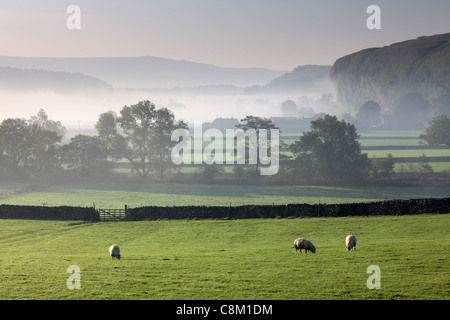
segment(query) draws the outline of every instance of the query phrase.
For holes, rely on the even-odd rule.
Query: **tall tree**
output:
[[[372,178],[379,179],[379,178],[386,179],[390,178],[394,172],[395,162],[394,162],[392,154],[389,153],[385,159],[378,159],[374,155],[370,162],[369,170],[369,174]]]
[[[2,164],[6,167],[6,169],[14,174],[23,173],[23,170],[19,170],[21,166],[23,168],[30,153],[30,146],[31,148],[30,139],[31,135],[27,121],[24,119],[14,118],[9,118],[4,120],[3,120],[0,126],[0,155]]]
[[[124,140],[120,139],[119,140],[126,143],[120,145],[125,148],[118,150],[130,163],[139,176],[143,178],[147,177],[151,169],[151,148],[150,144],[151,142],[152,130],[154,126],[155,110],[156,108],[154,104],[147,100],[130,106],[124,106],[120,112],[121,116],[116,119],[123,133]]]
[[[369,162],[366,154],[362,154],[358,140],[359,137],[354,126],[343,121],[339,121],[336,116],[326,115],[322,118],[312,121],[310,125],[312,131],[304,133],[300,140],[291,145],[291,151],[298,156],[302,153],[306,153],[312,156],[318,175],[326,179],[338,180],[343,179],[358,179],[367,174]]]
[[[450,148],[450,119],[447,114],[443,114],[433,118],[429,123],[427,128],[426,128],[424,133],[419,137],[430,145],[438,145],[442,144],[449,148]]]
[[[58,136],[62,137],[64,136],[66,132],[66,128],[62,125],[60,121],[54,121],[49,119],[47,114],[46,114],[45,110],[41,109],[40,109],[37,115],[31,117],[30,122],[31,123],[38,126],[40,128],[44,130],[55,132]]]
[[[71,139],[70,143],[61,147],[60,151],[63,161],[69,165],[69,168],[73,168],[83,177],[94,175],[106,171],[101,167],[104,163],[102,160],[106,158],[106,150],[102,146],[101,140],[97,137],[79,134]]]
[[[272,140],[271,133],[271,129],[279,129],[271,119],[254,116],[246,116],[245,118],[241,119],[239,124],[234,126],[246,132],[251,129],[256,131],[256,141],[252,142],[256,145],[254,146],[247,146],[246,151],[250,152],[248,148],[257,148],[260,144],[260,129],[267,130],[267,142],[270,146]],[[257,155],[255,167],[254,174],[257,175],[259,167],[261,161],[259,152],[256,152]]]
[[[124,158],[129,161],[133,169],[140,177],[145,178],[153,169],[157,172],[162,180],[164,173],[170,165],[169,161],[170,157],[169,150],[176,143],[171,141],[171,135],[174,130],[178,128],[187,128],[187,124],[182,121],[176,121],[173,113],[167,108],[156,109],[154,104],[147,100],[130,106],[124,106],[120,112],[120,116],[116,117],[112,112],[102,114],[97,122],[96,127],[98,134],[109,150],[109,154],[117,158]]]
[[[163,174],[172,164],[169,150],[177,143],[172,141],[171,140],[171,136],[174,130],[179,129],[188,129],[188,125],[183,121],[176,121],[174,113],[166,108],[162,108],[155,111],[155,117],[154,126],[152,130],[151,146],[152,154],[152,158],[155,163],[155,169],[159,174],[161,180],[163,180]]]
[[[60,136],[54,131],[44,129],[36,124],[29,124],[29,142],[30,140],[29,149],[29,155],[26,162],[27,168],[36,176],[43,176],[53,170],[58,164],[57,154],[58,148],[58,144],[61,140],[62,137]]]
[[[36,116],[32,116],[28,123],[29,123],[30,143],[30,155],[27,162],[31,169],[34,175],[41,176],[49,172],[57,166],[57,153],[58,145],[60,142],[66,131],[65,127],[58,121],[49,120],[47,115],[42,108]]]
[[[42,108],[37,115],[28,120],[18,118],[14,119],[10,118],[3,121],[0,126],[0,161],[4,169],[10,173],[23,175],[28,174],[39,177],[45,175],[58,165],[57,153],[57,149],[65,130],[61,123],[50,120]]]

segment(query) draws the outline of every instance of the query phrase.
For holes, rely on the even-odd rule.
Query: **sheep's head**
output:
[[[314,246],[311,248],[311,252],[314,253],[316,252],[316,248]]]

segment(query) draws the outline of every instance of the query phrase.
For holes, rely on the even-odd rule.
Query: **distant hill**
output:
[[[338,101],[343,105],[354,111],[367,101],[372,100],[380,104],[383,113],[396,113],[396,107],[411,96],[422,97],[430,104],[431,113],[439,113],[443,110],[433,110],[433,108],[442,108],[442,101],[447,101],[450,94],[450,33],[431,36],[425,36],[412,40],[408,40],[383,47],[366,49],[340,58],[333,65],[330,76],[335,86]]]
[[[217,85],[249,86],[264,84],[286,72],[259,68],[224,68],[206,64],[147,56],[139,57],[110,58],[106,57],[92,58],[48,58],[12,57],[0,56],[0,66],[24,69],[35,69],[60,72],[80,73],[101,79],[116,88],[163,88]]]
[[[89,92],[96,90],[109,90],[113,88],[110,85],[104,81],[93,77],[84,75],[80,73],[58,72],[40,70],[28,69],[25,70],[16,68],[4,67],[0,67],[0,90],[15,90],[23,92],[24,91],[45,89],[63,93],[69,93],[78,91]]]
[[[331,66],[315,65],[306,65],[302,66],[299,66],[292,71],[284,74],[279,77],[272,79],[269,83],[262,86],[255,86],[251,87],[246,90],[247,93],[263,93],[298,92],[312,91],[319,92],[333,92],[334,88],[329,76],[331,70]]]

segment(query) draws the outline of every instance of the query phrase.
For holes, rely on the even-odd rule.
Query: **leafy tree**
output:
[[[386,159],[378,159],[374,156],[371,160],[369,169],[369,173],[372,178],[381,178],[386,179],[391,177],[394,171],[395,162],[394,162],[392,154],[389,153]]]
[[[430,145],[437,145],[442,144],[449,148],[450,148],[450,118],[448,118],[447,114],[443,114],[435,117],[429,122],[428,126],[425,130],[424,134],[420,135],[420,138]]]
[[[151,144],[152,158],[154,161],[156,170],[160,176],[160,180],[163,180],[163,175],[166,170],[172,166],[172,163],[170,153],[171,148],[177,143],[172,141],[171,140],[171,136],[174,130],[179,129],[188,129],[188,125],[183,121],[175,121],[175,116],[173,112],[166,108],[162,108],[155,111],[155,115],[154,126],[152,130]]]
[[[354,126],[343,121],[339,121],[336,116],[327,115],[311,122],[311,131],[304,133],[300,140],[291,145],[291,151],[298,157],[301,153],[306,153],[310,155],[316,169],[316,174],[326,179],[358,179],[364,177],[368,170],[369,162],[366,154],[362,154],[358,140],[359,137]]]
[[[106,151],[102,146],[101,140],[97,137],[79,134],[71,139],[70,143],[61,147],[60,152],[64,163],[68,163],[69,168],[73,168],[78,172],[80,176],[85,177],[91,175],[96,175],[105,171],[102,167],[106,164],[102,160],[106,159]]]
[[[433,168],[432,167],[429,163],[427,158],[425,154],[422,153],[422,155],[418,160],[418,170],[420,173],[429,174],[434,172]]]
[[[30,144],[30,155],[27,162],[33,173],[38,176],[41,176],[49,172],[56,167],[58,162],[57,155],[58,146],[66,130],[59,121],[55,121],[49,120],[47,115],[43,109],[41,109],[37,116],[32,116],[29,122]]]
[[[23,175],[28,174],[36,176],[42,176],[50,171],[57,166],[58,161],[57,156],[57,149],[65,130],[61,123],[49,120],[44,110],[41,109],[37,115],[28,120],[18,118],[14,119],[10,118],[3,121],[0,126],[0,161],[6,172]]]
[[[124,106],[120,112],[120,116],[116,120],[121,130],[122,134],[117,134],[114,138],[114,150],[116,154],[128,160],[132,166],[133,170],[142,178],[147,177],[151,170],[151,146],[150,146],[154,124],[155,112],[156,108],[154,104],[147,100],[130,106]]]
[[[57,153],[58,155],[58,144],[61,140],[62,137],[57,134],[57,132],[44,129],[35,124],[31,124],[29,127],[30,138],[29,155],[26,162],[27,168],[36,176],[43,176],[52,171],[52,169],[56,168],[58,164]]]
[[[256,139],[257,139],[256,143],[259,147],[259,134],[261,129],[267,130],[267,142],[270,146],[271,142],[271,129],[279,129],[271,119],[264,118],[253,116],[246,116],[245,118],[241,119],[239,124],[236,127],[245,131],[252,129],[256,131]],[[257,156],[254,173],[256,177],[260,163],[259,152],[257,152]],[[247,146],[246,150],[248,151],[249,149]]]
[[[301,152],[296,154],[295,158],[288,162],[289,164],[289,173],[295,176],[300,177],[303,179],[313,179],[316,175],[317,169],[314,161],[314,157],[311,153]]]
[[[65,134],[66,132],[66,128],[58,121],[48,120],[48,116],[44,110],[40,109],[37,115],[31,117],[30,122],[31,123],[37,126],[43,130],[51,131],[56,133],[56,135],[62,138]]]
[[[127,151],[128,146],[126,141],[124,137],[120,135],[118,129],[117,116],[114,112],[110,111],[100,115],[95,127],[97,131],[99,137],[105,149],[106,149],[107,155],[117,159],[123,158]]]
[[[99,136],[105,145],[110,155],[117,158],[124,158],[129,161],[133,169],[140,177],[145,178],[153,170],[157,171],[162,181],[164,172],[171,166],[169,149],[177,143],[171,141],[171,135],[174,130],[178,128],[187,128],[187,124],[182,121],[176,122],[174,114],[167,108],[156,109],[154,104],[147,100],[130,106],[124,106],[120,112],[120,116],[116,117],[112,112],[101,114],[96,124],[96,128]]]
[[[116,118],[117,118],[116,114],[114,112],[110,111],[111,112],[107,112],[100,115],[95,127],[99,136],[101,140],[111,144],[112,142],[113,137],[117,135],[117,133],[118,135]]]
[[[3,166],[11,173],[15,174],[23,172],[19,167],[23,168],[30,153],[31,141],[30,142],[31,133],[26,119],[12,118],[4,119],[0,126],[0,155]]]

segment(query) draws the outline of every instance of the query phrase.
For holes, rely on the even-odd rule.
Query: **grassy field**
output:
[[[369,158],[375,156],[378,158],[382,158],[386,157],[388,153],[391,153],[395,162],[395,157],[421,157],[424,153],[428,157],[439,157],[446,156],[446,157],[450,156],[450,149],[420,149],[416,150],[368,150],[363,153],[367,153]]]
[[[418,136],[423,133],[419,131],[368,131],[360,134],[361,138],[359,140],[363,153],[367,153],[369,158],[375,157],[380,158],[385,158],[390,153],[394,158],[419,158],[424,154],[428,157],[450,157],[450,149],[440,149],[442,148],[427,149],[425,144],[421,144],[421,140]],[[298,140],[301,135],[300,133],[289,133],[285,134],[281,134],[281,138],[288,146]],[[435,162],[431,164],[435,171],[450,170],[450,162]],[[215,157],[224,161],[229,160],[234,161],[234,158],[227,154],[220,152],[216,152]],[[285,149],[280,152],[288,156],[293,157],[293,153]],[[210,142],[208,141],[203,141],[203,147],[209,146]],[[376,150],[368,150],[363,148],[366,147],[376,147]],[[226,149],[224,141],[224,150]],[[188,161],[187,157],[184,161]],[[435,166],[435,163],[440,164]]]
[[[450,149],[425,149],[426,144],[421,144],[421,139],[418,137],[424,132],[418,131],[368,131],[360,134],[361,136],[359,141],[362,147],[378,147],[378,150],[363,150],[362,153],[367,153],[369,158],[375,157],[380,158],[385,158],[389,153],[393,155],[395,161],[396,157],[411,157],[419,158],[424,154],[428,157],[439,157],[450,156]],[[429,162],[435,172],[440,172],[446,170],[450,170],[450,162]],[[399,172],[400,163],[396,163],[396,172]],[[413,147],[415,148],[423,146],[423,149],[409,149],[406,147]],[[398,149],[392,148],[398,145]],[[293,142],[295,140],[290,140],[289,143]]]
[[[450,249],[450,215],[437,215],[286,219],[228,220],[190,220],[92,223],[73,221],[0,220],[2,256],[0,262],[0,299],[234,299],[292,299],[296,300],[313,299],[450,299],[450,264],[448,253]],[[317,248],[316,254],[294,254],[293,242],[298,236],[310,239]],[[369,290],[366,284],[369,275],[366,271],[370,265],[377,265],[381,272],[381,288]],[[67,282],[70,274],[65,271],[74,264],[80,268],[80,289],[68,289]],[[348,233],[354,233],[358,241],[356,251],[346,252],[343,241]],[[122,257],[121,261],[109,259],[108,248],[114,242],[121,247]]]
[[[126,203],[128,207],[157,206],[210,205],[228,206],[247,205],[264,205],[298,203],[314,204],[319,203],[344,203],[378,201],[388,199],[437,198],[450,196],[449,187],[359,186],[319,186],[297,185],[267,185],[263,183],[250,185],[242,184],[224,184],[166,183],[135,181],[136,182],[98,182],[68,183],[52,185],[39,185],[24,183],[0,182],[0,204],[51,206],[73,206],[107,208],[122,208]]]
[[[191,220],[90,223],[79,221],[43,221],[0,219],[0,246],[2,253],[0,260],[0,299],[275,299],[450,299],[450,267],[448,254],[450,247],[450,215],[427,215],[414,216],[394,216],[327,218],[235,220]],[[314,186],[292,185],[245,184],[164,183],[133,181],[97,182],[88,180],[81,182],[50,184],[0,181],[0,204],[113,208],[150,206],[213,205],[230,206],[258,204],[319,203],[345,203],[400,199],[443,197],[450,197],[449,187],[351,186]],[[411,145],[415,139],[401,139],[418,136],[418,132],[397,134],[398,139],[385,139],[395,134],[384,132],[360,142],[370,145]],[[310,239],[317,247],[317,254],[296,255],[292,246],[293,240],[298,237]],[[369,275],[366,271],[369,265],[378,265],[381,271],[381,289],[369,290],[365,284]],[[81,289],[68,290],[66,283],[69,275],[66,271],[71,264],[81,268]],[[344,240],[347,233],[354,233],[358,240],[357,252],[345,252]],[[113,242],[120,245],[124,259],[111,261],[107,249]],[[432,163],[435,168],[448,169],[448,163]],[[389,153],[399,156],[392,151],[379,150],[381,157]],[[449,150],[440,149],[438,156]]]

